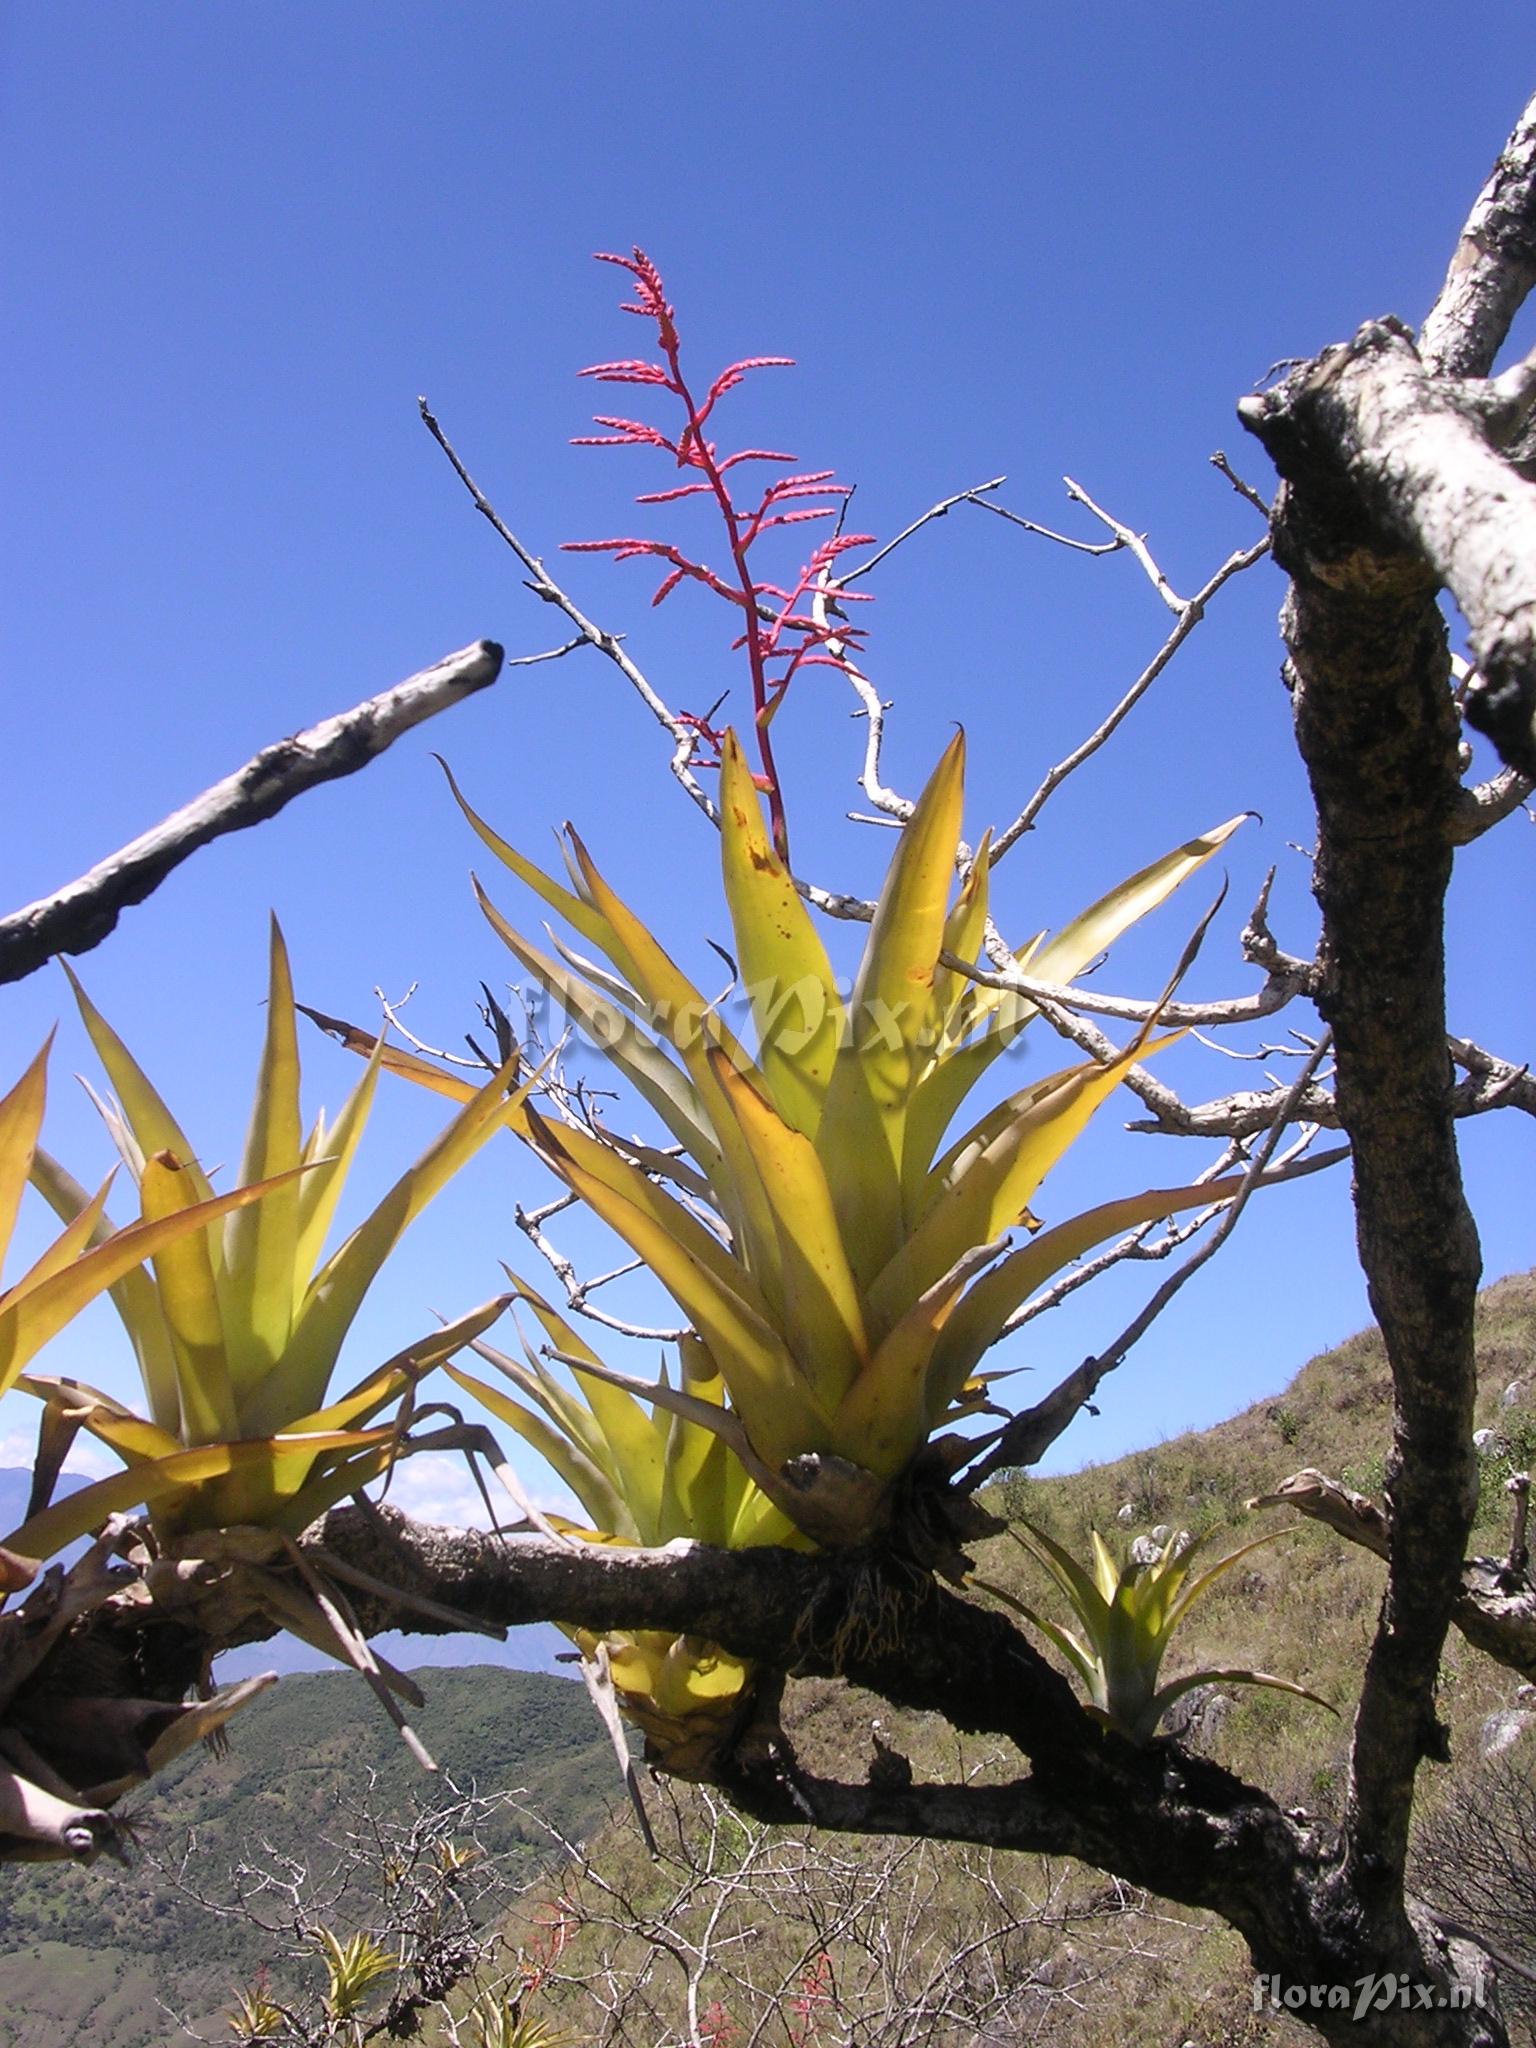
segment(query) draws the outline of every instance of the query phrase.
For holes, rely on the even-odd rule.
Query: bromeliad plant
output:
[[[1246,1668],[1201,1669],[1159,1686],[1160,1667],[1173,1634],[1191,1608],[1237,1561],[1291,1531],[1282,1529],[1250,1541],[1191,1578],[1195,1555],[1204,1539],[1174,1533],[1151,1563],[1118,1564],[1096,1530],[1091,1532],[1094,1562],[1091,1574],[1042,1529],[1028,1520],[1008,1532],[1049,1575],[1070,1604],[1082,1633],[1053,1622],[993,1582],[976,1577],[973,1581],[1034,1625],[1063,1656],[1088,1690],[1090,1711],[1104,1724],[1140,1746],[1150,1741],[1169,1706],[1186,1691],[1210,1683],[1257,1685],[1289,1693],[1335,1712],[1328,1703],[1295,1682]]]
[[[793,879],[774,847],[742,749],[724,734],[720,774],[720,839],[725,893],[757,1043],[751,1054],[602,876],[577,834],[567,830],[569,889],[517,853],[454,791],[481,841],[605,960],[600,965],[556,939],[550,955],[519,934],[476,883],[483,912],[520,963],[601,1047],[665,1125],[677,1149],[663,1154],[526,1110],[523,1133],[552,1171],[626,1242],[677,1299],[724,1381],[729,1407],[700,1403],[673,1386],[624,1385],[720,1434],[763,1490],[815,1541],[862,1542],[890,1520],[893,1488],[936,1427],[985,1403],[978,1365],[1016,1308],[1049,1276],[1103,1238],[1225,1192],[1208,1186],[1153,1190],[1102,1205],[1009,1248],[1043,1179],[1135,1060],[1157,1049],[1143,1037],[1112,1063],[1070,1066],[1004,1095],[953,1139],[948,1134],[969,1092],[1030,1019],[1031,1003],[967,977],[988,920],[989,845],[984,837],[957,891],[964,739],[948,746],[900,838],[847,1002]],[[1064,983],[1226,843],[1236,819],[1154,862],[1023,956],[1041,978]]]
[[[57,1162],[38,1150],[30,1168],[33,1181],[68,1226],[65,1236],[89,1244],[136,1244],[139,1252],[110,1278],[110,1293],[138,1357],[147,1415],[77,1381],[34,1374],[17,1383],[46,1403],[39,1466],[50,1485],[74,1431],[82,1426],[121,1456],[127,1469],[51,1507],[38,1503],[10,1544],[44,1556],[120,1511],[147,1504],[158,1540],[251,1524],[291,1538],[318,1514],[380,1473],[396,1452],[402,1423],[373,1419],[402,1403],[424,1371],[488,1327],[505,1302],[492,1302],[402,1352],[338,1399],[326,1399],[338,1353],[370,1283],[407,1227],[465,1160],[521,1110],[514,1057],[471,1097],[422,1157],[329,1258],[321,1253],[377,1087],[378,1048],[337,1120],[301,1129],[295,1010],[285,946],[274,921],[271,937],[267,1025],[258,1085],[237,1189],[216,1197],[182,1130],[128,1050],[71,977],[82,1018],[118,1100],[97,1102],[138,1193],[143,1222],[114,1237],[102,1209]]]
[[[257,1183],[116,1232],[102,1220],[109,1181],[88,1199],[82,1189],[63,1230],[25,1274],[0,1293],[0,1395],[13,1386],[29,1361],[90,1301],[133,1271],[147,1257],[165,1251],[175,1240],[262,1198],[266,1187]],[[15,1086],[0,1101],[0,1260],[9,1245],[21,1199],[38,1158],[37,1145],[46,1105],[46,1069],[49,1047],[44,1045]]]
[[[587,1541],[657,1547],[683,1537],[730,1549],[800,1541],[792,1525],[748,1476],[740,1461],[716,1433],[692,1417],[647,1406],[612,1381],[602,1363],[565,1319],[532,1289],[518,1284],[518,1295],[539,1321],[552,1354],[572,1372],[578,1392],[572,1391],[524,1336],[520,1361],[477,1339],[472,1348],[514,1387],[518,1398],[450,1363],[448,1375],[538,1452],[587,1511],[589,1527],[550,1517],[559,1530]],[[574,1627],[566,1631],[591,1666],[602,1647],[619,1704],[646,1734],[648,1756],[675,1776],[698,1776],[706,1768],[749,1694],[753,1668],[703,1638],[649,1631],[594,1633]],[[695,1337],[685,1335],[680,1344],[680,1390],[689,1400],[721,1409],[726,1390],[708,1349]]]

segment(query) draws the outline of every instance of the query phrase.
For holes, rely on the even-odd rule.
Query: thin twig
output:
[[[1176,624],[1158,651],[1105,718],[1078,746],[1051,768],[1019,813],[993,844],[992,860],[994,865],[1024,833],[1029,831],[1054,791],[1105,744],[1154,683],[1201,620],[1210,601],[1228,581],[1263,558],[1270,548],[1268,537],[1230,555],[1190,600],[1178,600],[1148,552],[1144,540],[1100,511],[1084,493],[1069,487],[1117,533],[1122,533],[1161,596],[1176,613]]]
[[[1093,1395],[1103,1378],[1116,1369],[1191,1277],[1216,1254],[1232,1233],[1254,1190],[1268,1178],[1266,1171],[1283,1134],[1333,1042],[1331,1031],[1324,1031],[1308,1062],[1277,1110],[1221,1220],[1108,1346],[1085,1361],[1040,1403],[1010,1420],[990,1442],[990,1450],[965,1478],[966,1489],[973,1489],[992,1473],[1007,1466],[1035,1464]],[[1312,1170],[1326,1162],[1311,1162]]]
[[[633,1270],[637,1261],[591,1280],[582,1281],[572,1261],[553,1244],[540,1227],[544,1219],[576,1201],[575,1195],[568,1195],[536,1211],[526,1211],[519,1205],[514,1212],[514,1222],[559,1279],[569,1307],[585,1318],[622,1336],[655,1343],[676,1343],[686,1332],[685,1327],[665,1328],[646,1326],[611,1314],[592,1303],[590,1296],[595,1289]]]
[[[998,1341],[1054,1308],[1104,1272],[1125,1261],[1158,1262],[1205,1229],[1226,1207],[1225,1198],[1194,1214],[1176,1221],[1165,1219],[1167,1225],[1156,1238],[1157,1218],[1136,1228],[1094,1257],[1081,1261],[1021,1305],[1000,1328]],[[1347,1157],[1347,1148],[1338,1148],[1290,1171],[1294,1162],[1301,1160],[1317,1136],[1318,1126],[1306,1126],[1269,1172],[1269,1182],[1313,1172]],[[1248,1152],[1241,1140],[1228,1142],[1219,1157],[1196,1176],[1191,1186],[1217,1181],[1248,1162]]]
[[[615,665],[674,743],[669,768],[693,801],[714,822],[718,822],[716,806],[691,771],[691,760],[697,745],[697,734],[673,713],[624,649],[619,638],[592,623],[548,573],[541,560],[530,552],[500,517],[475,482],[430,409],[425,396],[417,402],[422,421],[443,452],[478,510],[523,566],[529,578],[528,588],[542,601],[556,605],[576,629],[581,642],[591,646]]]
[[[1236,492],[1256,508],[1267,522],[1270,516],[1270,507],[1259,492],[1236,473],[1224,451],[1216,450],[1209,458],[1211,464],[1229,483]]]
[[[834,592],[845,588],[871,573],[897,549],[930,523],[944,517],[956,506],[964,503],[979,504],[986,510],[999,510],[996,506],[985,503],[985,494],[994,492],[1006,482],[1006,475],[999,475],[986,482],[952,494],[938,502],[916,518],[862,563],[830,579],[829,586]]]
[[[940,963],[981,985],[1013,993],[1041,1007],[1052,1005],[1064,1010],[1100,1015],[1126,1022],[1144,1023],[1153,1018],[1172,1027],[1200,1026],[1210,1028],[1260,1020],[1284,1008],[1299,992],[1290,976],[1272,974],[1254,995],[1205,1003],[1183,1003],[1114,996],[1079,986],[1034,979],[1018,968],[987,969],[947,952],[940,953]]]

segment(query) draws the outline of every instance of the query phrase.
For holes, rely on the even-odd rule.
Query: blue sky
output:
[[[1206,464],[1215,447],[1266,484],[1232,408],[1278,358],[1306,355],[1382,312],[1417,320],[1433,296],[1461,218],[1536,76],[1536,40],[1526,8],[1216,6],[617,5],[66,5],[0,15],[0,177],[10,278],[0,335],[7,398],[0,857],[7,908],[54,888],[274,739],[369,695],[482,634],[529,653],[563,637],[472,510],[415,416],[423,392],[502,513],[537,551],[635,526],[630,494],[670,480],[642,454],[569,449],[599,395],[573,372],[641,344],[593,250],[644,244],[664,270],[694,366],[770,351],[800,365],[753,381],[720,416],[721,437],[782,445],[858,484],[858,523],[885,538],[942,495],[1002,471],[1017,511],[1095,537],[1061,492],[1064,472],[1141,531],[1182,592],[1257,533],[1256,517]],[[283,919],[303,999],[363,1019],[415,981],[415,1028],[446,1043],[471,1023],[476,984],[513,969],[469,900],[472,847],[428,754],[441,748],[487,816],[532,852],[569,816],[631,900],[701,974],[725,925],[708,831],[666,776],[663,738],[611,669],[587,654],[520,673],[268,825],[201,854],[80,965],[87,988],[160,1082],[209,1160],[237,1157],[259,1042],[267,908]],[[1130,560],[1089,561],[962,511],[901,551],[874,582],[869,669],[893,702],[888,779],[913,790],[959,719],[972,743],[968,824],[1006,820],[1046,767],[1093,725],[1159,643],[1169,621]],[[1266,563],[1230,590],[1100,764],[1070,782],[998,877],[1008,930],[1054,924],[1163,848],[1244,808],[1263,813],[1230,848],[1231,893],[1191,992],[1244,990],[1235,933],[1270,862],[1281,943],[1310,944],[1309,810],[1278,677],[1279,574]],[[1367,1319],[1342,1176],[1266,1199],[1059,1448],[1062,1463],[1106,1456],[1235,1411]],[[508,1140],[439,1200],[372,1297],[344,1376],[498,1287],[500,1257],[532,1270],[510,1213],[542,1183]],[[1453,1027],[1518,1060],[1531,1048],[1529,826],[1521,819],[1463,857],[1453,904]],[[869,890],[890,838],[848,823],[860,740],[844,684],[810,674],[776,725],[800,865],[820,879]],[[738,675],[719,609],[687,590],[651,614],[649,569],[566,556],[559,573],[678,704],[701,710]],[[7,1079],[60,1016],[48,1142],[85,1178],[105,1169],[107,1144],[69,1075],[88,1060],[53,971],[4,992]],[[1489,1275],[1531,1264],[1527,1129],[1508,1116],[1464,1132]],[[1052,1211],[1193,1170],[1188,1150],[1118,1133],[1112,1106],[1051,1191]],[[1021,1346],[1025,1399],[1109,1337],[1137,1304],[1146,1275],[1080,1297]],[[399,1095],[379,1110],[358,1188],[378,1192],[434,1128],[431,1105]],[[1106,984],[1151,991],[1201,905],[1192,896],[1117,955]],[[109,1313],[83,1318],[49,1362],[125,1394],[131,1382]],[[1193,1047],[1170,1069],[1191,1095],[1220,1094],[1257,1072]],[[317,1038],[307,1049],[310,1100],[335,1104],[352,1078],[346,1057]],[[31,1409],[12,1396],[0,1432],[13,1454]],[[533,919],[509,877],[491,888],[514,918]]]

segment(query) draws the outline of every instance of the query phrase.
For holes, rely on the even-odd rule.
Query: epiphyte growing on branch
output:
[[[1284,1528],[1247,1542],[1191,1579],[1194,1555],[1205,1538],[1174,1532],[1151,1562],[1118,1564],[1097,1531],[1092,1531],[1093,1567],[1091,1574],[1042,1529],[1028,1521],[1009,1531],[1024,1550],[1047,1571],[1072,1608],[1082,1633],[1054,1622],[991,1581],[979,1577],[972,1581],[1037,1627],[1066,1660],[1088,1690],[1091,1713],[1137,1745],[1150,1741],[1167,1709],[1185,1692],[1207,1683],[1256,1685],[1286,1692],[1334,1711],[1328,1702],[1292,1681],[1247,1668],[1201,1669],[1159,1686],[1160,1667],[1174,1632],[1191,1608],[1232,1566],[1253,1551],[1293,1531]]]
[[[751,1053],[604,878],[576,833],[568,832],[569,889],[525,859],[454,792],[483,843],[608,963],[600,967],[556,940],[557,959],[521,936],[476,883],[484,913],[525,970],[570,1014],[661,1120],[678,1150],[641,1158],[597,1129],[526,1112],[525,1136],[558,1178],[614,1229],[671,1292],[719,1369],[730,1405],[705,1404],[666,1384],[622,1383],[721,1435],[759,1487],[814,1541],[861,1542],[889,1524],[895,1483],[934,1430],[987,1404],[980,1362],[1015,1308],[1057,1269],[1109,1235],[1213,1197],[1210,1185],[1149,1191],[1102,1205],[1011,1247],[1042,1180],[1134,1061],[1157,1049],[1143,1036],[1113,1062],[1069,1067],[1009,1093],[946,1144],[968,1092],[1036,1013],[1028,999],[968,978],[988,920],[989,856],[984,836],[957,887],[964,738],[948,746],[899,839],[849,997],[842,994],[820,937],[769,832],[742,748],[724,735],[720,788],[722,877],[757,1048]],[[1154,861],[1024,956],[1032,973],[1064,983],[1220,849],[1240,821],[1234,820]]]
[[[519,1285],[518,1292],[543,1329],[550,1355],[572,1373],[579,1393],[573,1393],[525,1337],[520,1361],[477,1339],[472,1348],[514,1388],[516,1396],[449,1363],[449,1376],[538,1451],[591,1517],[589,1526],[550,1516],[556,1527],[585,1541],[657,1547],[682,1537],[729,1549],[800,1542],[795,1529],[751,1479],[725,1441],[691,1416],[649,1406],[610,1381],[606,1368],[567,1321],[533,1290]],[[704,1776],[721,1740],[737,1720],[750,1690],[753,1667],[704,1639],[661,1632],[566,1630],[588,1660],[602,1643],[619,1704],[646,1734],[648,1758],[676,1776]],[[694,1336],[680,1343],[679,1389],[691,1401],[722,1406],[726,1390],[708,1349]]]
[[[71,976],[80,1012],[118,1100],[97,1102],[139,1198],[142,1222],[115,1237],[102,1207],[40,1149],[30,1164],[33,1182],[84,1245],[103,1245],[81,1262],[84,1271],[114,1243],[139,1244],[139,1255],[110,1279],[110,1292],[138,1359],[148,1413],[143,1415],[79,1381],[34,1374],[17,1383],[46,1404],[38,1480],[27,1521],[7,1542],[22,1553],[46,1556],[114,1515],[146,1504],[157,1543],[202,1545],[205,1532],[256,1528],[291,1540],[315,1517],[383,1471],[399,1449],[403,1423],[373,1419],[398,1406],[427,1371],[493,1322],[506,1301],[492,1301],[408,1347],[339,1398],[326,1398],[339,1351],[366,1291],[404,1230],[464,1162],[520,1111],[516,1056],[469,1099],[428,1150],[333,1253],[323,1257],[325,1241],[374,1096],[381,1044],[334,1124],[301,1125],[295,1011],[286,950],[275,921],[271,931],[266,1036],[237,1189],[217,1197],[177,1121],[132,1056]],[[82,1427],[121,1456],[126,1469],[49,1507],[46,1495],[76,1431]],[[334,1653],[334,1633],[310,1599],[288,1600],[283,1623]]]

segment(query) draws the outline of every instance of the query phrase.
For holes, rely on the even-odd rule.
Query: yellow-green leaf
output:
[[[274,1187],[262,1202],[235,1212],[224,1225],[226,1357],[237,1404],[242,1390],[258,1381],[286,1347],[304,1279],[296,1270],[303,1190],[297,1181]],[[299,1064],[291,977],[285,945],[275,917],[271,921],[266,1031],[253,1108],[238,1178],[242,1184],[271,1179],[301,1163],[302,1133],[299,1103]]]
[[[928,1019],[960,827],[964,755],[962,735],[957,734],[938,764],[904,829],[880,896],[849,1007],[851,1023],[834,1063],[817,1139],[855,1275],[865,1285],[889,1262],[903,1238],[901,1175],[906,1109],[917,1072],[918,1040]]]
[[[239,1189],[155,1221],[126,1227],[64,1268],[33,1284],[24,1280],[0,1296],[0,1393],[10,1386],[32,1357],[89,1301],[129,1271],[185,1233],[194,1233],[243,1203],[261,1199],[267,1184]]]
[[[451,1362],[444,1367],[450,1378],[516,1433],[544,1459],[604,1531],[638,1543],[640,1536],[614,1483],[590,1458],[545,1418]]]
[[[382,1032],[368,1053],[365,1071],[348,1097],[333,1127],[317,1124],[315,1137],[323,1141],[305,1154],[314,1160],[313,1169],[300,1184],[299,1232],[294,1254],[295,1296],[300,1300],[319,1261],[344,1185],[372,1107],[378,1075],[386,1054]],[[469,1100],[474,1090],[466,1086],[456,1100]]]
[[[767,1197],[778,1230],[783,1274],[785,1334],[805,1373],[829,1408],[835,1406],[869,1358],[869,1347],[858,1289],[846,1256],[825,1173],[813,1142],[792,1126],[745,1076],[735,1073],[722,1055],[712,1061],[714,1073],[737,1121]]]
[[[600,1369],[602,1362],[569,1323],[550,1304],[525,1285],[519,1290],[565,1363],[573,1372],[605,1446],[604,1465],[629,1505],[644,1544],[666,1540],[659,1535],[666,1432],[632,1396],[592,1372],[582,1373],[581,1363]]]
[[[522,1063],[517,1052],[469,1100],[416,1163],[397,1182],[372,1213],[335,1252],[311,1284],[279,1373],[270,1374],[248,1403],[247,1426],[264,1433],[281,1427],[294,1412],[309,1412],[321,1402],[343,1340],[369,1285],[408,1225],[463,1164],[500,1128],[525,1129],[525,1101],[538,1076],[531,1075],[509,1095],[506,1090]]]
[[[503,1314],[512,1296],[501,1294],[401,1350],[371,1373],[347,1394],[313,1413],[296,1419],[286,1426],[294,1433],[313,1433],[352,1427],[365,1421],[437,1366],[484,1334]]]
[[[228,1348],[207,1228],[180,1233],[160,1248],[153,1261],[159,1298],[174,1346],[184,1432],[194,1443],[227,1442],[243,1435],[229,1369]],[[182,1161],[169,1150],[147,1156],[139,1187],[145,1222],[153,1222],[182,1215],[196,1206],[196,1191]]]
[[[543,870],[516,851],[481,818],[462,794],[450,769],[441,757],[437,756],[454,798],[471,827],[496,858],[589,941],[622,966],[613,949],[615,936],[600,913],[580,898],[555,883]]]
[[[157,1425],[174,1434],[180,1424],[180,1397],[176,1374],[174,1351],[152,1277],[137,1263],[109,1285],[108,1292],[135,1352],[151,1415]],[[103,1209],[106,1183],[94,1198],[50,1155],[40,1147],[33,1158],[32,1183],[58,1216],[75,1223],[90,1206],[95,1215],[84,1242],[94,1248],[109,1241],[116,1229]],[[66,1241],[61,1237],[53,1252]]]
[[[1103,1241],[1182,1210],[1221,1201],[1236,1193],[1242,1182],[1235,1178],[1217,1182],[1151,1190],[1100,1204],[1037,1234],[976,1281],[948,1322],[935,1348],[930,1386],[930,1419],[937,1423],[1014,1311],[1053,1275]]]
[[[0,1101],[0,1259],[9,1243],[22,1192],[26,1187],[33,1160],[33,1155],[44,1112],[46,1095],[46,1065],[52,1040],[52,1032],[15,1086]]]
[[[1029,965],[1029,973],[1037,980],[1065,984],[1136,922],[1163,902],[1175,889],[1223,847],[1250,814],[1244,813],[1176,848],[1117,885],[1039,947]]]
[[[752,1285],[743,1272],[730,1285],[711,1262],[702,1261],[649,1212],[588,1172],[567,1154],[557,1171],[642,1259],[687,1313],[720,1364],[749,1435],[760,1456],[772,1467],[804,1449],[825,1448],[829,1419],[776,1331],[744,1297],[741,1289]]]
[[[810,1137],[815,1135],[836,1052],[844,1012],[826,951],[792,879],[772,845],[749,770],[734,732],[727,733],[721,759],[720,794],[722,870],[740,969],[759,1036],[759,1062],[775,1104],[786,1121]]]
[[[526,970],[534,976],[622,1072],[676,1138],[707,1173],[717,1169],[719,1154],[691,1081],[622,1008],[587,989],[577,975],[548,958],[515,931],[472,876],[472,885],[484,916]]]
[[[26,1555],[48,1557],[68,1543],[95,1530],[110,1515],[174,1499],[192,1487],[230,1476],[264,1476],[276,1462],[384,1442],[393,1432],[387,1429],[370,1432],[334,1432],[314,1436],[201,1445],[100,1480],[34,1516],[0,1544]]]
[[[59,961],[73,991],[84,1024],[116,1094],[141,1156],[145,1159],[160,1151],[170,1151],[182,1162],[199,1201],[209,1200],[214,1192],[196,1161],[195,1152],[173,1116],[118,1036],[97,1011],[67,963]],[[214,1251],[216,1268],[222,1255]]]
[[[1049,1169],[1085,1127],[1093,1112],[1137,1061],[1160,1047],[1140,1044],[1107,1065],[1091,1063],[1053,1075],[1022,1094],[1015,1113],[997,1134],[957,1153],[923,1222],[871,1288],[871,1302],[877,1314],[889,1323],[973,1246],[986,1243],[1020,1223],[1028,1204]]]

